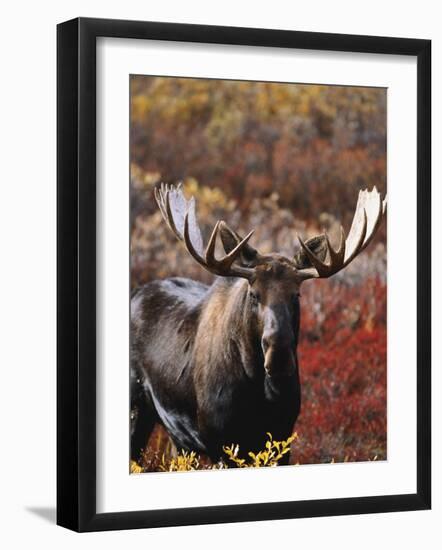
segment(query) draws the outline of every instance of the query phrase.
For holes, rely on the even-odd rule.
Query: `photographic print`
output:
[[[77,18],[57,26],[57,524],[79,532],[425,510],[431,508],[431,46],[430,40],[136,21]]]
[[[387,359],[386,88],[380,88],[131,75],[130,80],[130,196],[131,219],[130,264],[131,273],[130,380],[130,473],[143,473],[371,461],[387,460]]]

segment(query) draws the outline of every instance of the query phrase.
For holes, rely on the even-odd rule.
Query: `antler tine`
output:
[[[195,249],[189,235],[189,213],[187,210],[184,220],[184,242],[188,251],[197,262],[204,267],[208,267],[205,261],[199,254]]]
[[[165,191],[165,207],[167,218],[168,223],[170,228],[179,240],[182,240],[182,235],[178,230],[175,222],[170,203],[170,195],[171,189],[166,186]]]
[[[340,242],[337,250],[335,251],[332,247],[330,243],[328,235],[326,234],[327,243],[329,252],[331,257],[331,262],[335,264],[340,264],[344,261],[346,248],[346,241],[344,229],[341,224],[340,229]]]
[[[357,210],[355,213],[352,225],[349,233],[346,240],[347,245],[346,248],[347,248],[346,253],[349,252],[349,254],[344,259],[343,268],[347,265],[357,256],[360,251],[365,239],[367,231],[367,215],[365,209],[362,209],[362,222],[359,222],[359,228],[358,230]],[[353,231],[353,227],[356,227],[357,229]]]
[[[308,247],[300,236],[298,234],[298,240],[302,248],[306,254],[312,264],[316,270],[316,274],[313,276],[320,277],[325,277],[328,271],[330,266],[329,266],[320,260]],[[309,273],[311,273],[309,269]]]
[[[232,265],[239,255],[242,249],[253,234],[253,230],[228,254],[218,261],[215,256],[215,249],[217,236],[218,236],[220,221],[217,222],[211,234],[205,253],[205,259],[195,250],[189,232],[189,214],[187,211],[184,221],[184,241],[187,249],[194,259],[201,265],[216,275],[227,276],[236,276],[244,278],[250,278],[253,274],[253,269],[240,266],[234,266]]]
[[[227,264],[225,265],[231,266],[235,260],[236,260],[247,243],[251,237],[254,233],[254,230],[251,230],[226,256],[221,260]]]
[[[319,259],[309,248],[298,234],[298,239],[302,247],[316,270],[319,277],[329,277],[341,269],[342,269],[346,249],[345,234],[341,225],[340,243],[337,250],[334,249],[330,242],[328,234],[325,231],[324,235],[326,242],[328,255],[330,259],[330,263],[326,263]]]
[[[382,202],[380,195],[375,185],[371,193],[375,193],[375,199],[378,199],[377,205],[375,202],[372,207],[374,218],[371,229],[369,226],[367,229],[367,235],[362,246],[361,247],[359,252],[365,249],[372,240],[377,230],[381,223],[386,210],[386,196]]]
[[[233,264],[239,257],[242,250],[252,235],[253,231],[240,241],[234,249],[219,260],[215,257],[216,240],[219,233],[220,221],[217,222],[210,236],[205,252],[203,250],[201,233],[197,223],[195,211],[195,202],[193,196],[189,201],[185,198],[181,189],[181,183],[177,188],[162,183],[159,188],[155,188],[154,195],[161,213],[168,226],[178,239],[183,241],[188,251],[197,262],[213,274],[224,276],[235,276],[250,279],[255,271],[251,268]]]
[[[240,256],[241,252],[254,232],[252,229],[233,249],[221,259],[217,260],[214,255],[215,246],[207,250],[206,255],[210,264],[216,266],[217,273],[228,276],[236,276],[250,279],[254,273],[253,269],[242,266],[235,266],[233,265],[236,259]],[[217,226],[217,231],[216,236],[218,233],[219,223]]]
[[[330,259],[330,263],[327,269],[330,275],[334,273],[342,267],[344,260],[346,248],[345,232],[344,231],[342,225],[340,227],[340,240],[339,245],[337,250],[334,249],[330,242],[327,232],[324,233],[326,241],[327,249]]]
[[[167,216],[164,205],[164,201],[162,192],[162,188],[163,184],[162,183],[160,188],[154,188],[154,194],[156,201],[164,220],[167,222]]]
[[[155,188],[154,191],[155,198],[159,207],[161,213],[168,226],[179,240],[182,240],[182,235],[178,231],[176,227],[170,205],[170,201],[169,196],[170,189],[167,184],[161,183],[160,188]]]
[[[318,277],[323,278],[331,276],[344,268],[370,243],[379,227],[386,210],[386,197],[383,202],[375,186],[370,193],[368,190],[360,191],[351,228],[346,239],[342,225],[340,231],[340,243],[337,250],[332,247],[328,235],[324,233],[329,260],[328,262],[323,261],[317,257],[302,239],[298,235],[298,239],[303,250],[309,259],[313,267],[300,270],[300,274],[307,278]]]
[[[209,239],[205,254],[205,258],[207,265],[213,264],[213,266],[216,262],[214,254],[219,227],[220,221],[217,221]]]

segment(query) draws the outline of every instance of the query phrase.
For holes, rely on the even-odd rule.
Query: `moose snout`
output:
[[[285,304],[279,304],[271,307],[267,307],[265,312],[263,332],[261,339],[262,348],[264,355],[270,348],[291,348],[295,347],[295,338],[292,323],[288,309]]]
[[[282,305],[273,307],[267,309],[264,324],[264,329],[261,338],[261,343],[264,359],[264,368],[268,375],[273,377],[277,376],[293,374],[295,369],[295,361],[296,339],[289,313],[286,307]]]

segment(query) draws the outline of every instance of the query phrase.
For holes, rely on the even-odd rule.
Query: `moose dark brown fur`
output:
[[[164,220],[198,263],[217,276],[211,287],[182,277],[151,282],[133,293],[131,305],[131,458],[137,461],[156,422],[164,426],[177,448],[206,454],[215,462],[222,456],[223,445],[238,444],[245,452],[263,449],[267,431],[277,440],[287,439],[292,433],[301,405],[299,370],[296,352],[300,321],[300,285],[307,279],[331,276],[349,264],[370,242],[381,222],[386,205],[376,190],[360,192],[353,223],[347,238],[342,229],[340,243],[337,250],[332,247],[326,234],[304,241],[299,238],[301,249],[292,260],[278,254],[262,255],[248,244],[252,231],[243,239],[223,222],[216,223],[205,252],[196,217],[194,199],[186,200],[181,189],[162,185],[155,193]],[[219,235],[226,255],[220,260],[215,257],[215,246]]]

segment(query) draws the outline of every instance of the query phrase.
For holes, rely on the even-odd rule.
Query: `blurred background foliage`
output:
[[[306,220],[325,210],[348,223],[354,201],[355,189],[376,185],[385,192],[386,160],[386,94],[384,89],[207,80],[196,79],[133,77],[131,83],[132,98],[131,119],[131,157],[134,164],[145,171],[156,173],[161,179],[171,182],[192,177],[206,186],[222,189],[227,196],[235,199],[240,209],[248,209],[253,198],[262,198],[276,192],[281,205],[295,212],[302,219]]]
[[[377,187],[384,194],[386,190],[386,89],[138,76],[131,76],[131,280],[133,288],[157,278],[184,276],[210,283],[214,278],[194,262],[163,222],[153,197],[153,188],[161,182],[176,183],[182,180],[187,196],[195,195],[199,222],[206,238],[218,219],[223,219],[242,235],[255,228],[251,243],[262,252],[278,251],[291,258],[297,249],[296,232],[308,237],[327,229],[334,240],[340,223],[349,231],[359,189]],[[386,226],[385,222],[370,246],[346,269],[331,279],[304,283],[302,290],[302,319],[299,349],[303,396],[303,408],[296,427],[299,437],[292,459],[294,463],[379,459],[386,458]],[[159,463],[151,455],[168,449],[167,436],[158,428],[153,434],[145,464]]]

